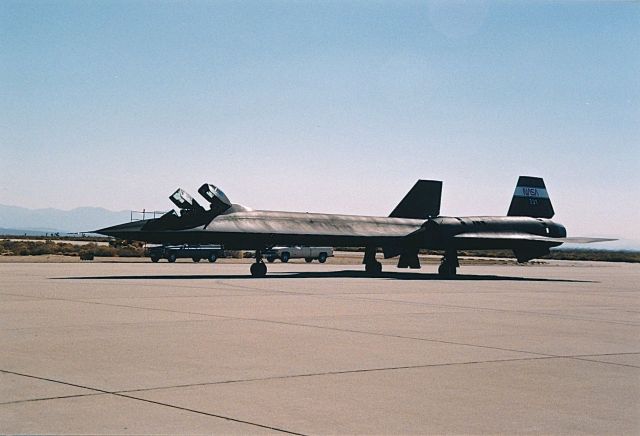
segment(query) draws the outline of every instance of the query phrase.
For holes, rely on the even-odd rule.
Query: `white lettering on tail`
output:
[[[542,188],[517,186],[514,193],[514,197],[537,198],[542,198],[547,199],[549,198],[546,189]]]

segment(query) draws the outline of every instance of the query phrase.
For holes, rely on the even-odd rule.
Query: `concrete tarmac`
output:
[[[483,434],[508,433],[583,434],[640,434],[640,265],[585,262],[550,262],[545,265],[464,265],[458,280],[440,280],[431,264],[419,271],[399,270],[387,264],[381,278],[366,278],[359,265],[288,263],[269,264],[269,275],[261,280],[248,277],[249,263],[94,263],[0,263],[0,433],[115,434],[176,433],[275,434]]]

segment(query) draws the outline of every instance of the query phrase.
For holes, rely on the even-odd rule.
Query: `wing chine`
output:
[[[617,239],[607,238],[585,237],[565,237],[561,238],[538,235],[533,234],[512,232],[508,233],[497,233],[462,233],[454,236],[454,239],[463,240],[461,239],[478,240],[502,240],[525,241],[560,243],[592,243],[601,242],[614,241]]]

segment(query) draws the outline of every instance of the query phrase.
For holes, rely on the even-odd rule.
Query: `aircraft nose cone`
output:
[[[135,239],[133,236],[139,233],[146,222],[146,219],[141,221],[135,221],[121,224],[97,230],[94,232],[97,233],[102,234],[107,236],[111,236],[123,239]]]

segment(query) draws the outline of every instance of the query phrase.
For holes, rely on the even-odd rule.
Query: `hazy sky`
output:
[[[34,208],[53,207],[102,206],[111,209],[170,209],[169,194],[179,186],[194,194],[203,181],[220,186],[232,200],[254,208],[387,215],[418,178],[444,180],[442,214],[505,214],[519,174],[544,176],[557,215],[572,235],[598,235],[640,239],[640,2],[540,1],[492,2],[336,1],[154,2],[136,1],[5,1],[0,2],[0,203]]]

